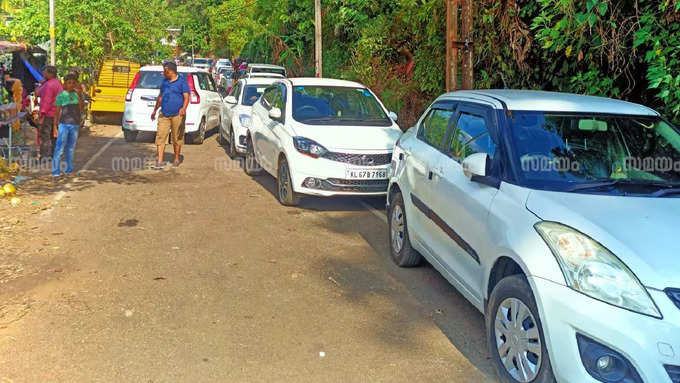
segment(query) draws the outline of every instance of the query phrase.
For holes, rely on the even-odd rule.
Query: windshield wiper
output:
[[[651,194],[652,197],[664,197],[677,194],[680,194],[680,188],[676,187],[670,187],[665,189],[661,189]]]
[[[608,187],[625,185],[628,186],[638,186],[645,187],[662,188],[657,193],[663,190],[667,190],[674,187],[674,185],[656,182],[647,182],[635,180],[625,179],[613,179],[611,180],[597,180],[583,183],[573,186],[566,190],[569,192],[592,189],[596,189]]]
[[[339,119],[336,117],[318,117],[320,118],[315,118],[305,119],[300,122],[304,122],[302,123],[310,122],[316,122],[335,121]]]

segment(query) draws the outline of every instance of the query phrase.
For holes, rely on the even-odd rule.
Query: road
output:
[[[45,206],[17,221],[17,236],[0,237],[6,244],[0,254],[0,382],[471,382],[496,382],[484,345],[483,317],[430,266],[400,270],[389,260],[383,199],[334,198],[330,199],[305,198],[299,208],[285,208],[274,199],[275,180],[268,176],[249,178],[224,152],[213,135],[201,146],[186,145],[182,166],[162,171],[144,169],[144,160],[153,156],[152,136],[130,145],[120,137],[120,127],[99,125],[79,139],[76,162],[83,170],[78,177],[52,184],[42,176],[24,188]]]

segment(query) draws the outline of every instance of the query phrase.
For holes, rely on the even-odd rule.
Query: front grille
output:
[[[344,179],[331,178],[324,180],[317,180],[320,182],[312,188],[323,190],[342,192],[375,193],[386,192],[388,185],[388,180],[350,180]]]
[[[665,291],[669,297],[678,308],[680,308],[680,289],[667,288]]]
[[[670,378],[673,383],[680,383],[680,366],[664,365],[665,368]]]
[[[391,163],[392,153],[374,154],[356,154],[332,152],[328,152],[322,156],[328,160],[351,164],[357,166],[381,166]]]

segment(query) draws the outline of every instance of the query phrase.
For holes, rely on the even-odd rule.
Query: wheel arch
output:
[[[496,259],[489,271],[488,276],[486,279],[486,285],[484,290],[485,294],[485,302],[484,306],[486,311],[486,302],[497,284],[504,278],[513,275],[522,275],[526,277],[529,275],[521,264],[513,257],[506,255],[502,255]]]

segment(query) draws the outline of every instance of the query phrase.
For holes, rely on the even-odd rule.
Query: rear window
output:
[[[202,59],[198,58],[193,60],[194,64],[207,64],[209,63],[207,59]]]
[[[164,76],[162,72],[144,71],[139,71],[140,76],[137,84],[137,88],[144,89],[160,89]],[[186,73],[180,73],[179,76],[186,79]]]
[[[285,77],[286,74],[285,69],[270,68],[264,67],[252,67],[251,69],[251,73],[271,73],[280,75]]]

